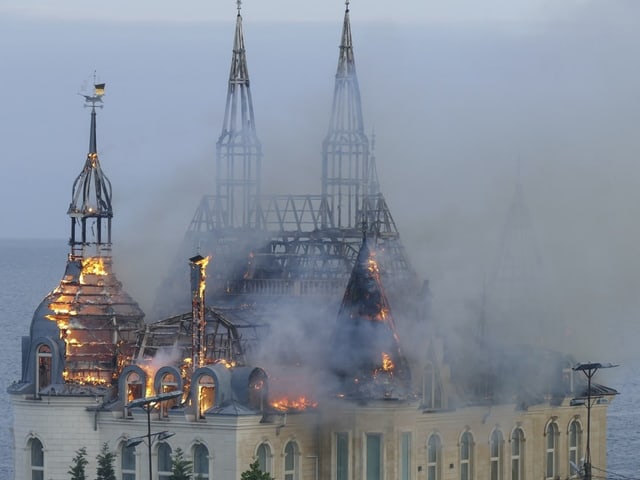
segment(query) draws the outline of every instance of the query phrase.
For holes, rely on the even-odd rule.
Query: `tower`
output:
[[[360,220],[363,207],[363,199],[368,194],[369,172],[369,142],[364,132],[364,128],[360,92],[355,64],[349,12],[349,1],[347,1],[345,11],[338,64],[335,80],[332,109],[328,132],[322,144],[322,195],[327,201],[337,227],[355,227]],[[327,220],[323,217],[323,227],[327,227]]]
[[[96,126],[96,108],[101,107],[105,84],[96,84],[94,95],[85,95],[86,105],[91,107],[91,116],[89,150],[83,169],[73,184],[71,203],[67,211],[71,221],[70,251],[62,280],[43,300],[34,314],[29,337],[23,337],[23,365],[22,382],[18,390],[25,393],[33,393],[36,399],[45,391],[63,395],[69,389],[76,392],[78,388],[86,388],[88,393],[105,392],[134,350],[137,331],[141,328],[144,315],[138,305],[124,290],[112,270],[111,229],[113,216],[111,183],[102,170],[97,153]]]

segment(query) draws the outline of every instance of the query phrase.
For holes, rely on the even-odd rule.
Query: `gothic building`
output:
[[[14,409],[14,463],[16,480],[66,479],[75,450],[87,447],[89,477],[95,476],[95,457],[105,443],[116,455],[115,467],[118,479],[169,479],[172,457],[179,447],[193,463],[194,479],[238,479],[254,460],[277,480],[474,480],[517,480],[573,478],[584,474],[584,466],[606,467],[606,409],[614,390],[591,382],[582,372],[593,373],[599,365],[577,366],[571,356],[524,345],[488,345],[471,334],[464,349],[455,349],[428,324],[426,288],[411,267],[377,177],[371,143],[365,134],[348,3],[343,24],[329,129],[322,143],[320,194],[263,196],[261,186],[263,153],[253,109],[241,13],[238,7],[224,121],[216,147],[215,191],[202,198],[157,305],[161,320],[143,321],[144,314],[115,277],[111,260],[112,188],[98,161],[95,108],[102,102],[103,84],[86,99],[91,108],[89,154],[72,190],[70,251],[63,278],[35,311],[28,336],[23,337],[22,377],[8,388]],[[407,349],[401,332],[411,332],[423,347],[418,352]]]

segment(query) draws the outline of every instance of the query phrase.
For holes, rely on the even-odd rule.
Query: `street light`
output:
[[[132,438],[127,441],[126,447],[134,447],[143,442],[146,437],[148,452],[149,480],[153,480],[152,473],[152,443],[156,440],[162,441],[174,435],[174,432],[163,431],[151,434],[151,423],[150,419],[151,411],[158,405],[165,401],[171,400],[182,396],[183,392],[178,390],[159,394],[154,396],[136,399],[125,405],[128,409],[139,407],[143,409],[147,414],[147,424],[148,430],[146,435]]]
[[[618,366],[610,363],[605,364],[599,363],[585,363],[583,364],[578,364],[572,369],[575,371],[582,371],[587,378],[587,395],[586,399],[587,415],[587,435],[584,465],[584,480],[592,480],[592,470],[590,450],[590,431],[592,399],[591,392],[591,382],[592,378],[596,373],[600,369],[617,367]],[[576,398],[571,401],[570,405],[584,405],[585,398]],[[595,397],[599,399],[607,393],[601,393]],[[615,393],[609,393],[609,395],[615,395]]]

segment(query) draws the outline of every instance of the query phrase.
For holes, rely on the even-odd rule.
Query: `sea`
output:
[[[0,480],[14,479],[13,460],[14,441],[12,430],[13,414],[6,388],[21,377],[21,337],[29,334],[30,323],[33,313],[46,294],[58,284],[64,272],[68,248],[64,240],[18,240],[0,239],[0,332],[4,332],[0,352],[0,403],[6,406],[5,414],[0,416]],[[613,399],[608,411],[608,464],[606,470],[594,464],[593,479],[630,480],[640,479],[640,413],[636,409],[640,395],[640,352],[638,358],[622,362],[613,375],[609,374],[607,385],[617,389],[621,393]]]

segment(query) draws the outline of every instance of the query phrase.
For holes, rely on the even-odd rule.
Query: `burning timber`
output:
[[[320,194],[264,196],[261,185],[263,154],[252,103],[239,2],[222,133],[216,145],[215,191],[202,197],[169,275],[162,284],[151,321],[144,322],[144,314],[115,276],[111,251],[112,189],[97,156],[96,107],[103,102],[104,83],[84,98],[91,109],[89,154],[72,189],[70,250],[63,278],[35,311],[28,336],[23,337],[22,378],[8,388],[14,407],[15,478],[65,478],[75,451],[84,445],[91,459],[105,442],[117,455],[116,474],[125,480],[169,478],[172,454],[181,447],[199,478],[237,478],[255,461],[275,478],[290,480],[411,479],[448,480],[499,479],[509,471],[512,479],[569,477],[584,454],[584,431],[589,426],[592,464],[606,467],[606,410],[609,396],[618,392],[576,376],[570,355],[478,338],[473,325],[460,335],[462,347],[443,335],[429,311],[429,288],[412,269],[376,173],[374,143],[365,134],[351,32],[349,1],[345,11],[329,129],[322,143]],[[587,412],[579,399],[596,399]]]

